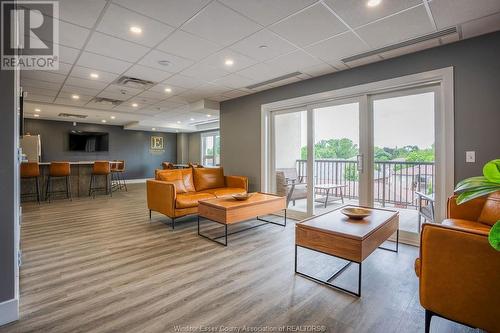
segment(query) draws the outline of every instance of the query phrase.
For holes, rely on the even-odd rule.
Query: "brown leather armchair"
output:
[[[429,332],[431,319],[435,315],[455,321],[471,327],[478,328],[491,332],[500,332],[500,252],[495,250],[489,245],[487,237],[490,229],[495,222],[500,219],[500,191],[489,196],[472,200],[461,205],[457,205],[455,196],[449,198],[448,202],[447,217],[441,224],[434,224],[424,223],[421,232],[420,257],[415,261],[415,270],[419,280],[420,303],[425,309],[425,332]]]
[[[189,168],[185,169],[161,170],[155,170],[155,180],[147,180],[147,203],[151,219],[151,211],[159,212],[171,218],[172,222],[172,228],[175,228],[175,218],[198,213],[198,201],[203,200],[226,196],[234,194],[246,193],[248,189],[248,178],[241,176],[224,176],[222,168]]]

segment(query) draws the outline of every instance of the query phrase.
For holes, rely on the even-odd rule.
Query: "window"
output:
[[[202,165],[211,166],[220,166],[220,131],[215,131],[217,132],[212,132],[202,133],[201,136],[202,152],[201,161]]]

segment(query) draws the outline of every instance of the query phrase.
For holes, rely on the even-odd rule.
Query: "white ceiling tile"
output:
[[[369,49],[353,32],[349,32],[333,37],[308,47],[304,50],[330,64],[334,65],[339,62],[342,58],[360,53],[368,50]]]
[[[58,96],[58,98],[67,99],[72,99],[76,102],[78,101],[83,102],[85,102],[82,104],[84,104],[89,101],[95,96],[93,95],[86,95],[82,94],[74,93],[69,92],[61,91]],[[80,97],[78,99],[74,99],[71,97],[76,94]]]
[[[172,76],[172,73],[153,68],[140,65],[135,65],[123,74],[132,77],[150,81],[155,82],[161,82],[167,78]]]
[[[293,45],[266,29],[264,29],[238,42],[230,47],[233,50],[252,58],[260,61],[264,61],[292,51],[297,50]]]
[[[116,3],[163,22],[175,26],[179,26],[199,11],[205,5],[211,1],[209,0],[150,0],[146,1],[128,0],[112,0]]]
[[[32,87],[37,88],[41,88],[53,90],[58,90],[61,88],[62,84],[61,82],[57,83],[30,79],[23,77],[21,77],[21,85],[23,88]]]
[[[162,70],[167,71],[174,73],[178,72],[193,64],[193,61],[170,54],[156,50],[153,50],[144,57],[139,63],[139,64]],[[167,66],[161,65],[158,61],[168,61],[169,63]]]
[[[199,60],[221,49],[222,47],[212,42],[181,30],[178,30],[164,41],[157,47],[160,50],[192,60]]]
[[[145,47],[117,38],[102,34],[95,31],[86,47],[86,51],[87,51],[118,59],[131,62],[135,62],[145,55],[149,49]]]
[[[134,112],[132,113],[138,112],[138,108],[132,107],[130,103],[125,102],[113,108],[113,110],[121,111],[126,112]]]
[[[91,95],[93,96],[99,93],[102,89],[92,88],[87,88],[69,85],[70,84],[66,84],[62,87],[61,92],[66,92],[74,94],[74,93],[78,94],[87,95]]]
[[[289,72],[278,67],[275,67],[262,63],[259,64],[255,65],[245,69],[237,73],[245,77],[252,79],[256,83],[266,81],[289,73]]]
[[[303,47],[313,43],[345,31],[348,29],[343,23],[322,4],[319,3],[286,19],[271,26],[269,29],[277,33],[291,42]]]
[[[94,89],[104,89],[107,85],[109,83],[86,79],[85,79],[77,77],[71,77],[71,76],[67,78],[66,83],[67,84],[73,86]]]
[[[59,90],[47,89],[43,86],[37,87],[25,87],[27,86],[23,87],[23,91],[27,92],[28,95],[31,94],[47,96],[51,97],[55,97],[58,93]]]
[[[206,82],[201,81],[199,78],[196,78],[179,74],[177,74],[172,76],[165,80],[164,81],[163,83],[167,84],[171,84],[177,86],[188,89],[191,89],[196,87]]]
[[[48,71],[33,71],[27,70],[29,71],[22,71],[21,75],[23,79],[27,79],[43,81],[55,83],[61,83],[66,79],[66,75],[59,74]]]
[[[130,100],[137,101],[139,104],[144,105],[151,105],[160,102],[163,98],[164,100],[165,96],[157,97],[159,96],[147,91],[135,96]]]
[[[80,51],[77,49],[67,47],[60,45],[59,46],[59,57],[60,61],[61,61],[68,64],[73,64],[76,60],[78,56]]]
[[[183,105],[187,105],[187,102],[183,101],[184,102],[174,101],[170,100],[164,100],[158,103],[154,104],[155,107],[157,107],[169,109],[173,109]]]
[[[468,38],[500,30],[500,13],[495,14],[475,20],[462,24],[462,34],[464,38]]]
[[[106,3],[106,1],[102,0],[65,0],[63,1],[59,1],[59,8],[60,12],[59,16],[61,20],[62,20],[89,28],[91,28],[95,23]]]
[[[224,46],[235,42],[243,38],[260,29],[260,26],[241,15],[221,4],[217,2],[213,2],[206,7],[194,18],[184,25],[182,29]]]
[[[73,70],[71,72],[70,76],[73,77],[94,81],[106,83],[110,83],[117,79],[118,75],[114,73],[107,72],[88,68],[79,66],[74,66]],[[93,74],[97,74],[99,78],[92,78],[90,75]]]
[[[97,28],[98,31],[146,46],[153,47],[170,34],[175,29],[172,27],[164,24],[117,5],[111,4],[108,8]],[[142,29],[142,33],[138,34],[131,33],[129,29],[133,26],[139,27]]]
[[[90,30],[68,23],[60,21],[59,24],[59,44],[62,45],[75,48],[82,48],[90,32]]]
[[[215,81],[213,83],[223,86],[233,88],[235,88],[233,89],[245,87],[254,83],[255,81],[238,74],[234,73],[233,73]]]
[[[92,100],[85,105],[85,106],[91,108],[98,109],[109,110],[113,108],[114,106],[113,104],[109,103],[102,103]]]
[[[396,43],[434,31],[434,29],[423,5],[418,7],[405,11],[362,27],[356,30],[360,37],[373,47],[376,48]]]
[[[324,63],[312,66],[303,68],[301,68],[301,72],[309,75],[314,77],[323,75],[334,72],[337,70],[325,63]]]
[[[372,7],[366,6],[367,0],[351,0],[347,1],[343,0],[325,0],[325,3],[329,6],[348,24],[353,28],[355,28],[386,16],[391,15],[414,6],[422,4],[422,0],[383,0],[378,6]]]
[[[230,73],[229,72],[221,69],[205,65],[199,64],[199,63],[183,71],[182,74],[198,79],[202,81],[208,82],[216,80]]]
[[[77,60],[77,65],[110,72],[119,74],[123,72],[132,65],[131,63],[99,55],[87,52],[83,52],[78,61]]]
[[[500,1],[496,0],[478,0],[474,1],[466,0],[433,0],[430,4],[431,11],[438,27],[440,29],[456,25],[464,22],[482,17],[491,14],[496,13],[500,11]]]
[[[56,104],[68,105],[77,106],[82,106],[88,103],[91,100],[82,100],[84,99],[75,100],[71,98],[65,98],[59,97],[53,102]]]
[[[176,95],[188,89],[168,84],[162,83],[163,84],[158,84],[151,88],[150,87],[150,91],[153,93],[160,94],[164,97],[162,99],[168,98],[172,96]],[[167,88],[171,89],[171,92],[166,92],[165,89]]]
[[[307,54],[306,52],[300,50],[278,57],[266,62],[266,64],[275,67],[280,68],[289,73],[297,71],[303,68],[312,66],[317,65],[322,63],[321,61]]]
[[[255,21],[263,25],[268,25],[281,19],[314,3],[316,0],[254,0],[251,1],[247,0],[221,0],[223,3]]]
[[[234,51],[228,49],[224,49],[206,58],[199,63],[200,65],[213,67],[222,70],[229,72],[235,72],[255,64],[258,62],[254,60]],[[225,65],[226,60],[233,60],[233,65],[229,66]]]
[[[63,75],[67,75],[71,70],[72,66],[73,65],[65,63],[61,61],[60,60],[59,65],[57,70],[51,70],[50,72],[59,74]]]
[[[51,103],[54,99],[54,97],[41,95],[37,94],[28,94],[25,99],[27,101],[42,102]]]
[[[107,94],[113,94],[117,96],[121,96],[120,100],[121,99],[127,99],[142,92],[144,90],[134,88],[126,87],[125,87],[121,85],[111,84],[104,89],[102,93]]]

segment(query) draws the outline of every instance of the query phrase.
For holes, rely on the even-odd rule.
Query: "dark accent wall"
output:
[[[453,66],[454,70],[455,160],[455,181],[481,174],[483,164],[489,160],[500,157],[500,145],[498,137],[500,120],[500,31],[490,34],[355,68],[307,80],[227,101],[221,103],[221,152],[222,164],[228,174],[246,175],[250,177],[250,189],[255,190],[260,188],[261,165],[261,105],[276,101],[378,81]],[[465,153],[468,149],[476,151],[476,163],[465,163]]]
[[[43,120],[25,119],[25,133],[40,134],[42,146],[42,161],[46,162],[53,161],[82,161],[105,160],[125,160],[126,166],[125,179],[141,179],[154,177],[154,170],[161,167],[162,161],[176,161],[177,140],[175,133],[165,133],[129,130],[125,130],[120,126],[79,123],[75,126],[70,122]],[[69,133],[73,130],[109,133],[109,151],[92,153],[69,151]],[[152,135],[164,137],[164,152],[150,151],[150,139]]]
[[[15,109],[15,97],[16,99],[14,71],[8,70],[0,70],[0,113],[1,117],[0,126],[0,195],[0,303],[15,298],[15,276],[14,237],[16,201],[14,194],[16,182],[15,176],[16,160],[16,143],[15,139],[18,134],[16,124],[17,111]]]

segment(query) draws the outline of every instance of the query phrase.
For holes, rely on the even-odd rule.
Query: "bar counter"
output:
[[[70,161],[71,171],[70,181],[72,197],[79,197],[88,196],[90,184],[92,169],[94,161]],[[40,172],[39,182],[40,186],[40,196],[41,202],[45,200],[46,187],[49,171],[50,162],[39,162]],[[29,193],[36,193],[35,183],[35,179],[21,179],[21,195],[25,195]],[[66,183],[64,177],[52,178],[52,185],[53,191],[65,191]],[[105,176],[96,176],[96,187],[105,187]],[[53,195],[52,196],[52,200],[57,200],[60,198],[65,198],[65,193],[58,193]],[[21,201],[36,201],[36,194],[29,197],[23,197]],[[104,191],[100,191],[95,194],[100,195],[105,193]],[[107,176],[110,180],[111,175]]]

